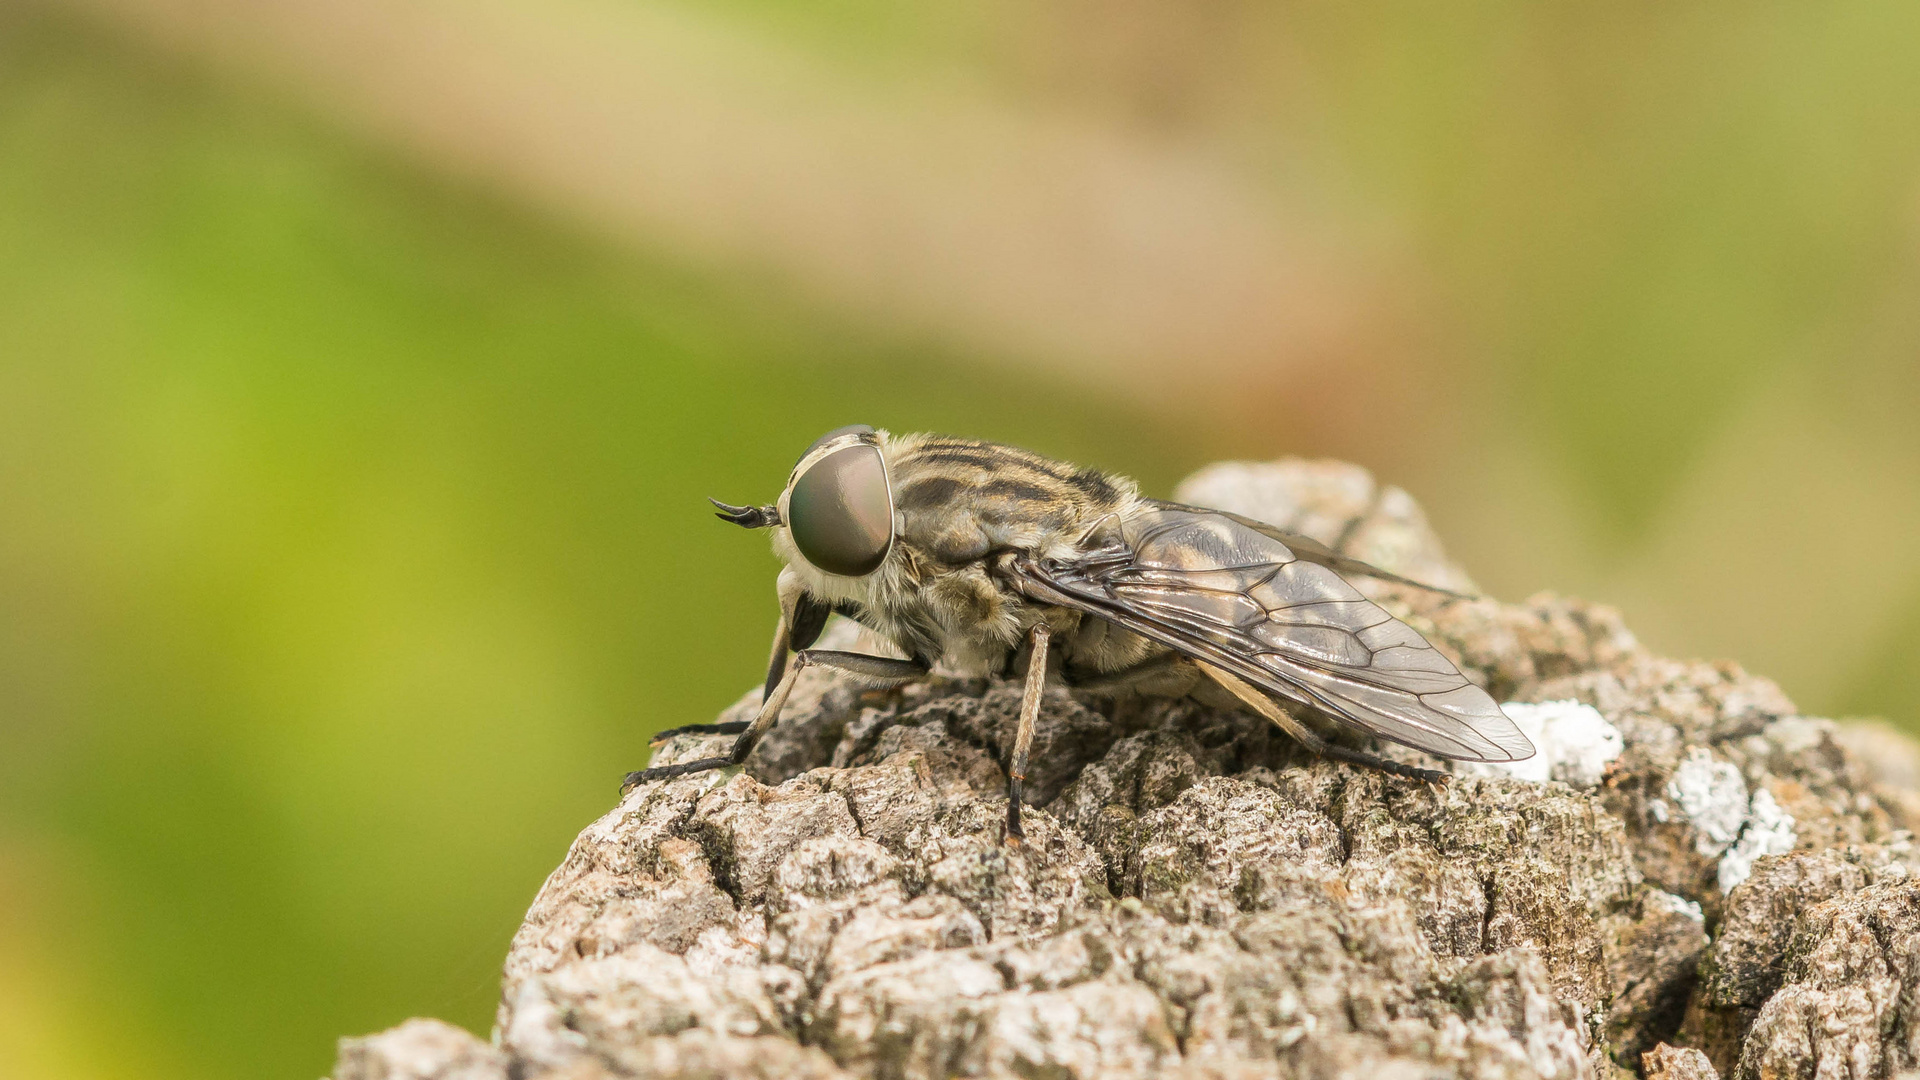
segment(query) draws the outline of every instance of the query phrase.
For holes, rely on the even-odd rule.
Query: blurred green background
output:
[[[1737,657],[1822,715],[1878,715],[1920,731],[1920,107],[1920,8],[1468,4],[1443,9],[1055,1],[966,8],[891,0],[319,5],[318,0],[96,0],[0,5],[0,1075],[23,1078],[320,1076],[336,1038],[428,1013],[486,1031],[502,952],[534,890],[661,727],[705,719],[754,683],[772,616],[770,554],[705,514],[702,498],[770,499],[801,446],[847,421],[996,437],[1135,475],[1154,493],[1220,456],[1345,455],[1418,495],[1466,567],[1496,596],[1553,588],[1612,602],[1663,652]]]

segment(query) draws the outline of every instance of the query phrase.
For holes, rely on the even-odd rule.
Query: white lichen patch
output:
[[[1647,895],[1645,903],[1649,908],[1668,911],[1683,915],[1697,923],[1704,923],[1704,911],[1699,903],[1659,889],[1652,889]]]
[[[1594,707],[1571,699],[1538,703],[1510,702],[1502,704],[1502,710],[1537,748],[1534,756],[1523,761],[1504,763],[1460,763],[1455,770],[1472,775],[1507,776],[1538,782],[1557,780],[1579,788],[1597,786],[1609,764],[1622,753],[1625,743],[1621,733]]]
[[[1749,878],[1755,861],[1764,855],[1792,852],[1797,842],[1797,822],[1779,806],[1765,787],[1750,793],[1745,779],[1733,764],[1717,760],[1707,748],[1693,747],[1676,770],[1666,789],[1695,829],[1695,848],[1703,855],[1719,858],[1717,878],[1723,893]]]
[[[1797,824],[1794,818],[1780,807],[1766,788],[1760,788],[1753,795],[1745,828],[1739,838],[1720,860],[1718,868],[1718,881],[1723,892],[1728,892],[1750,876],[1755,861],[1762,856],[1792,852],[1797,844]]]
[[[1749,812],[1749,794],[1745,780],[1735,765],[1717,760],[1705,747],[1693,747],[1673,774],[1667,786],[1667,793],[1695,829],[1695,845],[1700,854],[1713,857],[1725,852],[1738,838]]]

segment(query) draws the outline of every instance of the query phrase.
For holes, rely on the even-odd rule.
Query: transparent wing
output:
[[[1496,703],[1418,633],[1366,598],[1328,566],[1301,557],[1277,536],[1235,516],[1196,508],[1160,505],[1122,524],[1119,543],[1069,560],[1013,560],[1010,571],[1019,587],[1033,598],[1088,611],[1200,660],[1213,663],[1280,697],[1309,705],[1344,723],[1439,756],[1472,761],[1511,761],[1531,757],[1535,749]]]
[[[1297,558],[1327,567],[1343,575],[1360,575],[1411,586],[1430,592],[1465,598],[1466,594],[1412,579],[1390,572],[1334,550],[1310,537],[1282,530],[1277,527],[1232,513],[1162,500],[1146,499],[1145,503],[1163,509],[1218,515],[1277,540],[1290,549]]]

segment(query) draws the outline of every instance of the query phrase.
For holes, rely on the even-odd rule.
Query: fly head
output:
[[[817,570],[844,577],[863,577],[882,566],[895,541],[894,504],[886,465],[875,430],[863,424],[836,429],[815,441],[798,463],[775,511],[775,523],[786,525],[798,554]]]

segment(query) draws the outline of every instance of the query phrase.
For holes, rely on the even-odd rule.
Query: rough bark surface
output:
[[[1799,713],[1775,686],[1731,664],[1671,661],[1645,652],[1610,609],[1545,594],[1514,605],[1358,582],[1453,656],[1503,702],[1538,703],[1539,771],[1464,768],[1442,788],[1310,759],[1265,721],[1184,702],[1107,701],[1049,690],[1034,743],[1027,844],[1002,844],[1006,754],[1019,686],[939,678],[894,694],[869,694],[818,668],[804,674],[782,722],[743,769],[642,786],[584,831],[539,894],[510,949],[492,1044],[425,1020],[344,1044],[335,1080],[650,1077],[1305,1077],[1890,1076],[1920,1066],[1920,889],[1908,830],[1915,798],[1896,770],[1878,777],[1843,747],[1850,733]],[[1384,568],[1461,589],[1472,583],[1448,561],[1411,498],[1350,465],[1298,462],[1216,466],[1192,478],[1177,495],[1303,531]],[[658,749],[655,765],[716,753],[728,740],[686,736]],[[1390,757],[1435,766],[1417,753],[1385,746]]]

